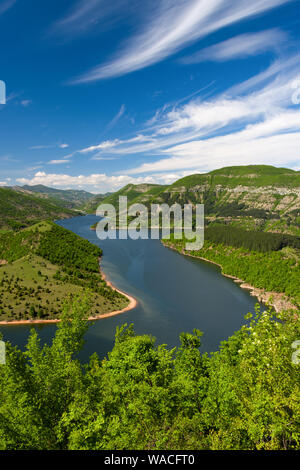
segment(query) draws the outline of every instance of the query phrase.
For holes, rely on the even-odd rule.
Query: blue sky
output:
[[[0,0],[0,79],[6,83],[6,104],[0,105],[0,185],[42,184],[64,189],[78,188],[97,193],[116,190],[126,184],[143,182],[168,184],[183,176],[232,165],[267,164],[300,170],[300,0],[171,0],[42,0]]]

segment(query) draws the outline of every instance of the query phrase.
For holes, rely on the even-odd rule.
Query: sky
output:
[[[0,186],[41,184],[62,189],[82,189],[95,193],[114,191],[129,183],[145,183],[170,184],[181,177],[196,173],[203,173],[226,166],[263,164],[300,170],[300,0],[172,0],[5,0],[0,0],[0,103],[4,101],[5,84],[6,104],[0,104]]]

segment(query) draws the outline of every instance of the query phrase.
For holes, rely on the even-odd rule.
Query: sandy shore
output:
[[[106,284],[114,290],[126,297],[129,301],[129,305],[121,310],[114,311],[103,314],[100,314],[96,316],[92,316],[88,318],[88,321],[92,321],[99,320],[111,317],[125,313],[137,307],[138,303],[136,299],[128,294],[120,290],[113,286],[111,282],[107,280],[106,275],[102,272],[100,267],[100,272],[102,277],[106,282]],[[0,325],[26,325],[31,324],[29,325],[42,324],[56,324],[60,322],[60,319],[52,319],[46,320],[39,319],[35,320],[22,320],[4,321],[0,321]]]
[[[257,298],[259,302],[272,306],[277,313],[286,310],[293,310],[298,311],[297,307],[290,302],[283,293],[272,292],[268,292],[262,289],[256,288],[252,286],[244,281],[234,276],[230,275],[224,273],[222,265],[210,260],[203,257],[192,255],[188,253],[184,250],[180,250],[173,245],[162,242],[164,246],[169,248],[177,252],[190,257],[208,262],[217,266],[221,269],[221,273],[223,276],[231,279],[238,284],[240,284],[241,289],[250,290],[250,295]]]
[[[107,285],[117,292],[121,294],[126,297],[129,301],[129,302],[128,306],[121,310],[111,312],[104,314],[99,315],[95,317],[90,317],[89,320],[95,320],[99,319],[112,317],[126,312],[132,310],[137,307],[138,303],[136,299],[128,294],[116,288],[111,282],[107,280],[106,275],[101,271],[102,278],[105,280]]]

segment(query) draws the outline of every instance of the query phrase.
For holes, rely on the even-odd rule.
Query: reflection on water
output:
[[[220,343],[245,323],[244,316],[249,311],[253,312],[257,301],[230,279],[221,275],[219,268],[210,263],[181,255],[163,246],[159,240],[99,240],[95,232],[89,229],[98,219],[91,215],[58,222],[62,226],[98,245],[103,249],[102,267],[108,279],[118,288],[137,298],[138,302],[137,308],[118,316],[95,322],[90,328],[86,336],[86,344],[81,356],[84,360],[95,351],[102,357],[112,348],[116,327],[126,323],[134,323],[137,334],[150,334],[157,338],[158,343],[168,344],[171,348],[179,344],[179,334],[184,331],[191,332],[195,327],[204,332],[202,350],[209,352],[216,350]],[[0,329],[4,334],[4,339],[9,340],[23,348],[31,328],[27,326],[5,326]],[[37,327],[43,341],[50,341],[56,328],[53,324]]]

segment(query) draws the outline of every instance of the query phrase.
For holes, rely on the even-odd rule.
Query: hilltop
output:
[[[41,220],[50,219],[52,220],[78,216],[78,212],[61,206],[56,203],[52,200],[45,199],[33,194],[27,194],[22,192],[18,192],[10,188],[0,188],[0,230],[20,229],[34,224]]]
[[[12,189],[20,193],[31,195],[46,199],[55,204],[60,205],[69,209],[82,209],[94,196],[93,194],[83,190],[64,190],[53,188],[48,187],[43,185],[37,185],[33,186],[25,185],[23,186],[14,186]]]
[[[126,186],[102,202],[117,205],[119,195],[127,195],[130,204],[137,203],[143,203],[147,205],[166,203],[170,205],[175,203],[186,204],[194,204],[201,203],[205,204],[205,212],[208,223],[219,223],[228,224],[251,230],[255,230],[285,233],[293,235],[300,235],[300,172],[288,169],[262,165],[227,167],[204,174],[197,174],[185,177],[168,186],[134,185]],[[141,186],[146,188],[141,192]]]
[[[152,201],[152,199],[159,195],[164,188],[167,188],[167,186],[158,185],[154,184],[141,184],[135,185],[131,183],[120,189],[120,190],[105,197],[101,196],[96,196],[90,201],[89,206],[90,212],[96,212],[98,205],[102,203],[107,204],[111,204],[117,207],[119,201],[119,197],[124,196],[128,197],[128,203],[131,205],[135,203],[145,203]]]
[[[126,298],[111,288],[102,277],[99,270],[99,258],[103,252],[98,247],[83,239],[71,232],[51,222],[41,222],[29,228],[16,232],[0,233],[0,321],[16,321],[33,319],[46,320],[57,320],[67,298],[82,295],[87,288],[91,291],[91,308],[89,314],[94,317],[126,307],[128,303]]]

